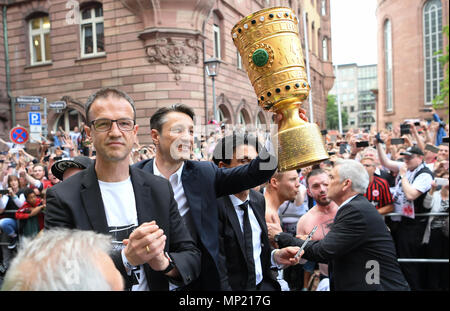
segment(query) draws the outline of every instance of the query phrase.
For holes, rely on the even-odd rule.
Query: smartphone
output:
[[[439,148],[438,147],[431,144],[426,144],[425,149],[430,151],[434,153],[438,153],[439,152]]]
[[[356,142],[356,147],[358,148],[363,147],[367,147],[369,146],[369,142],[367,141],[359,141],[361,142]]]
[[[5,189],[1,189],[0,192],[1,195],[8,195],[9,194],[9,190]]]
[[[339,152],[341,154],[343,154],[347,152],[347,144],[345,143],[341,143],[339,147],[340,147]]]
[[[432,109],[430,108],[422,108],[424,109],[420,109],[419,111],[424,112],[432,112]]]
[[[328,152],[329,156],[335,155],[337,153],[333,151],[330,151]]]
[[[318,228],[317,224],[308,235],[306,239],[303,243],[299,250],[296,254],[294,258],[298,258],[300,255],[302,251],[306,246],[308,242],[312,239],[312,237],[317,229]]]
[[[443,137],[442,142],[445,143],[449,143],[449,136],[445,137]]]
[[[415,127],[416,126],[420,126],[420,122],[414,122]]]
[[[57,161],[62,160],[62,156],[56,156],[55,158],[54,156],[54,161]]]
[[[435,178],[435,180],[434,180],[436,184],[436,185],[440,186],[444,186],[449,184],[449,180],[445,178]]]
[[[391,144],[395,145],[404,144],[405,142],[404,138],[392,138],[391,140]]]
[[[1,158],[0,163],[4,163],[4,160],[2,159]]]
[[[410,134],[410,126],[407,124],[401,124],[400,127],[400,136],[402,136],[406,134]]]

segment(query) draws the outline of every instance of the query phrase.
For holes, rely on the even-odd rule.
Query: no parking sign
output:
[[[18,144],[24,144],[28,141],[29,137],[29,135],[27,131],[24,127],[18,126],[17,126],[13,128],[10,133],[10,139],[13,143]]]

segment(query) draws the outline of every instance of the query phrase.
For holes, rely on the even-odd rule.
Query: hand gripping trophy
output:
[[[234,26],[231,32],[232,38],[241,56],[243,64],[247,72],[258,99],[258,103],[263,109],[283,115],[274,141],[278,141],[278,170],[283,171],[296,169],[318,163],[329,158],[319,127],[315,124],[306,122],[299,117],[299,109],[301,104],[307,100],[310,88],[308,84],[298,30],[298,20],[291,8],[277,7],[258,11],[246,17]]]

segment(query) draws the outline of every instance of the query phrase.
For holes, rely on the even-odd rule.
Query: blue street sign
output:
[[[29,125],[41,125],[41,116],[40,112],[30,112],[28,113],[29,119]]]

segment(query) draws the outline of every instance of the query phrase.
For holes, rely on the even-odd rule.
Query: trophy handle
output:
[[[273,108],[274,113],[278,114],[282,114],[283,117],[279,125],[278,131],[281,131],[306,124],[307,122],[300,118],[299,111],[301,105],[301,101],[294,97],[294,98],[285,99],[276,104]]]

